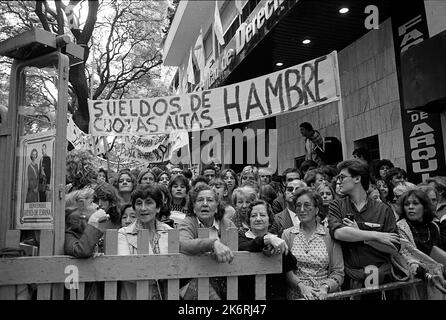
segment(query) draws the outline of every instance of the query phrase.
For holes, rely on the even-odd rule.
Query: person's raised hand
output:
[[[94,212],[90,217],[88,221],[88,225],[89,224],[103,232],[110,227],[109,223],[107,223],[109,218],[109,217],[103,209],[99,209]]]
[[[234,256],[230,248],[225,245],[218,240],[215,240],[213,246],[213,253],[217,261],[221,263],[227,262],[230,263],[232,262]]]

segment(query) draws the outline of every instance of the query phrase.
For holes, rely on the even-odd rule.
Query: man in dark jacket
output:
[[[295,211],[295,207],[296,195],[299,189],[306,187],[305,182],[295,179],[288,183],[286,188],[285,193],[286,208],[281,212],[275,215],[273,224],[271,227],[270,232],[279,236],[280,237],[285,229],[295,226],[299,221],[299,220]]]

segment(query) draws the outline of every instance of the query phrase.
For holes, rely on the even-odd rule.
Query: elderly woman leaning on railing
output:
[[[207,185],[202,185],[189,192],[190,199],[189,208],[190,214],[179,224],[180,252],[185,254],[196,255],[207,253],[212,253],[216,260],[221,263],[226,262],[231,262],[234,256],[231,250],[224,244],[220,240],[222,230],[236,227],[229,219],[224,218],[224,208],[218,200],[217,194]],[[225,296],[225,279],[215,278],[210,278],[210,299],[218,300]],[[183,299],[197,299],[197,280],[194,279],[186,283],[181,283],[181,287],[180,294]],[[209,231],[209,238],[198,238],[198,228],[207,228]]]
[[[278,274],[270,274],[266,276],[266,300],[284,300],[286,296],[286,280],[284,274],[288,272],[292,272],[296,267],[297,260],[289,250],[284,240],[275,235],[268,232],[269,227],[271,226],[274,220],[274,215],[270,205],[266,202],[262,200],[256,200],[250,204],[245,222],[249,226],[249,230],[245,232],[239,231],[238,242],[239,251],[262,252],[268,256],[279,255],[283,255],[282,260],[282,273]],[[255,287],[254,276],[245,276],[239,278],[239,300],[251,300],[255,298],[254,291]]]

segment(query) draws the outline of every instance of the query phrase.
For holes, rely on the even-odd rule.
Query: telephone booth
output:
[[[11,230],[19,230],[21,249],[37,251],[41,230],[52,230],[53,238],[52,254],[63,254],[65,195],[65,162],[67,146],[66,138],[69,66],[83,61],[83,48],[73,44],[67,35],[58,36],[40,29],[33,29],[0,43],[0,55],[13,59],[10,74],[8,108],[3,112],[0,131],[0,248],[8,245],[7,237]],[[31,256],[34,252],[28,252]]]

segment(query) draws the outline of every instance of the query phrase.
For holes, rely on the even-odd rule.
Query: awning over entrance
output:
[[[257,46],[250,54],[226,79],[225,84],[238,82],[289,67],[331,52],[335,50],[340,51],[371,30],[365,27],[365,22],[370,13],[365,13],[366,8],[371,5],[375,5],[378,9],[379,24],[390,17],[391,1],[383,0],[379,1],[359,0],[349,0],[345,1],[337,0],[299,0],[287,15],[283,17],[277,25]],[[338,11],[342,8],[349,8],[348,12],[343,14]],[[306,39],[311,40],[309,44],[302,43]],[[284,64],[278,67],[276,63]]]

